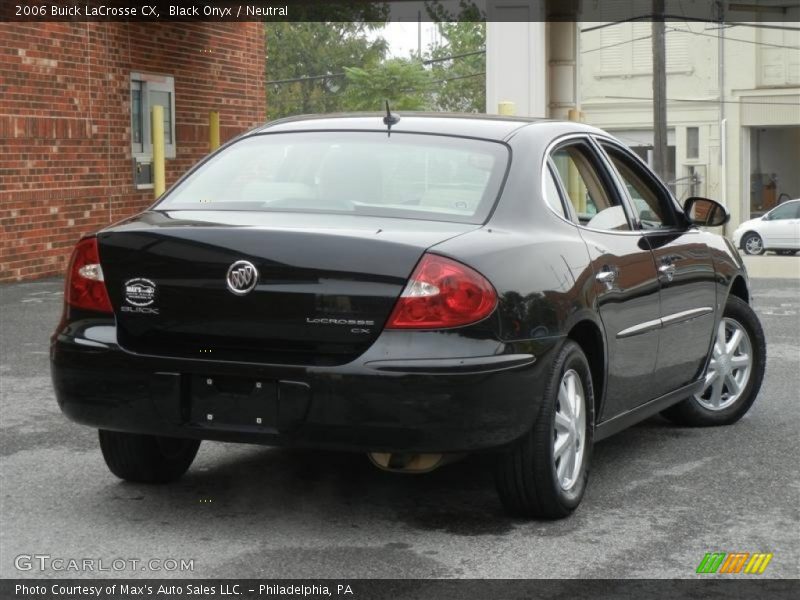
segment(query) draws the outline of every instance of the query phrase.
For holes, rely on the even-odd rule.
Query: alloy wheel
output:
[[[553,456],[558,481],[563,490],[567,491],[574,487],[581,473],[585,446],[586,416],[585,403],[583,387],[580,377],[576,371],[571,369],[563,374],[559,387],[555,416]]]
[[[726,317],[719,324],[711,358],[705,378],[704,390],[694,396],[698,403],[708,410],[717,411],[726,409],[738,400],[748,383],[752,370],[753,353],[750,338],[744,327],[736,320]]]
[[[762,241],[760,237],[756,235],[751,235],[753,236],[748,237],[745,243],[745,249],[748,254],[760,254],[763,249],[763,245]]]

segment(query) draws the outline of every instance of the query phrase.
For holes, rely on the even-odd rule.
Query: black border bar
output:
[[[327,600],[334,598],[341,600],[531,600],[545,599],[560,600],[662,599],[701,598],[705,600],[745,600],[769,598],[780,600],[800,597],[800,579],[765,579],[761,576],[741,575],[728,578],[711,575],[692,579],[670,580],[646,579],[556,580],[550,579],[526,580],[426,579],[318,579],[314,580],[198,579],[37,579],[0,579],[0,597],[4,600],[19,599],[42,600],[139,600],[143,598],[158,598],[164,600]]]
[[[355,0],[40,0],[1,0],[0,5],[0,22],[87,21],[190,22],[282,21],[313,22],[338,21],[467,21],[554,21],[613,22],[665,20],[674,21],[697,21],[732,25],[748,23],[762,23],[800,31],[800,2],[796,0],[664,0],[664,12],[660,15],[653,14],[653,0],[631,0],[627,3],[611,3],[600,0],[463,0]]]

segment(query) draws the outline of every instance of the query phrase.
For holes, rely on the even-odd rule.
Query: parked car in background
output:
[[[750,255],[759,255],[769,250],[782,254],[793,255],[800,252],[800,199],[793,199],[780,204],[762,216],[741,223],[733,233],[733,239],[735,246]]]
[[[663,183],[626,146],[599,129],[571,122],[473,116],[371,115],[288,119],[268,124],[236,139],[200,163],[149,209],[79,241],[69,266],[63,316],[51,341],[52,378],[60,408],[70,419],[98,429],[101,450],[111,472],[126,480],[152,483],[176,480],[190,467],[202,439],[365,452],[380,469],[423,473],[465,452],[492,452],[498,496],[511,513],[553,519],[571,514],[585,493],[594,443],[658,412],[685,426],[711,426],[735,423],[751,408],[760,388],[766,357],[763,330],[751,306],[747,275],[737,251],[727,240],[702,228],[723,225],[729,217],[721,203],[692,197],[681,207]]]

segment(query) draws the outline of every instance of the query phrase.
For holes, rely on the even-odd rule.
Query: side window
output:
[[[544,188],[545,200],[550,207],[558,214],[568,220],[569,218],[565,213],[560,192],[551,168],[547,166],[544,171]]]
[[[800,203],[788,203],[775,208],[769,215],[769,220],[781,220],[797,218],[798,210],[800,207]]]
[[[584,143],[575,143],[559,147],[551,156],[564,190],[581,224],[587,227],[604,230],[630,230],[630,226],[626,217],[624,209],[608,191],[604,185],[590,149]]]
[[[646,230],[669,229],[677,225],[674,213],[670,205],[670,199],[665,197],[665,192],[652,180],[652,176],[640,165],[618,148],[607,144],[602,144],[618,173],[622,182],[625,186],[631,200],[631,204],[642,229]]]
[[[176,158],[175,108],[174,77],[168,76],[132,72],[130,82],[131,148],[134,166],[134,183],[138,189],[152,188],[153,182],[152,161],[151,108],[157,104],[163,107],[163,126],[166,158]]]

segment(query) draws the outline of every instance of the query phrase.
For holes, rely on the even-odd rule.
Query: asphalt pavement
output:
[[[767,332],[768,368],[760,396],[750,413],[734,426],[709,429],[679,428],[658,416],[596,445],[589,486],[582,505],[572,517],[558,522],[527,521],[505,517],[496,498],[487,457],[474,456],[424,476],[400,476],[377,471],[363,456],[205,442],[188,474],[177,483],[159,487],[121,482],[108,472],[98,448],[96,431],[70,423],[60,414],[50,385],[47,342],[61,311],[61,280],[49,280],[0,286],[0,499],[0,577],[401,577],[515,577],[690,578],[706,552],[771,552],[774,556],[762,577],[800,577],[800,407],[800,279],[753,279],[754,303]],[[56,571],[52,559],[101,560],[110,571]],[[193,560],[193,570],[155,571],[129,561]],[[124,570],[113,571],[114,559],[127,561]],[[48,555],[49,559],[25,559],[32,555]],[[42,572],[39,560],[51,565]]]

